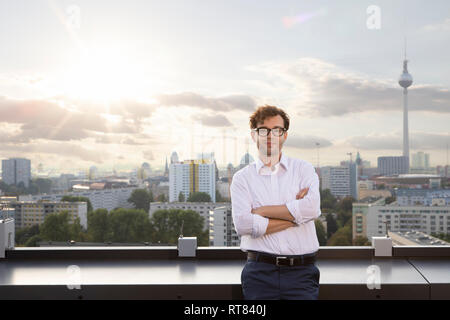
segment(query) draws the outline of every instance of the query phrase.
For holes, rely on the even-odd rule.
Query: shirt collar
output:
[[[288,160],[287,155],[286,157],[282,151],[281,154],[280,160],[275,166],[279,165],[280,164],[284,167],[287,172],[288,168]],[[264,167],[264,163],[262,161],[259,156],[258,156],[255,163],[256,165],[256,170],[258,174],[262,168]]]

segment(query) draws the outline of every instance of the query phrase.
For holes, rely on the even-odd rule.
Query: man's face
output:
[[[268,136],[259,136],[256,131],[252,131],[252,139],[257,143],[257,147],[260,154],[269,157],[273,155],[278,155],[281,151],[283,145],[287,138],[287,131],[282,136],[278,137],[273,135],[271,130]],[[284,119],[279,115],[273,116],[275,117],[266,118],[263,123],[258,123],[256,128],[263,128],[272,129],[277,128],[284,129]]]

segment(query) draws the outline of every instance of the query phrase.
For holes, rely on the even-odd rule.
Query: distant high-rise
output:
[[[210,242],[210,246],[221,246],[236,247],[240,246],[240,238],[237,234],[234,225],[232,217],[232,213],[231,204],[229,203],[223,206],[217,207],[210,211],[209,224],[210,228],[209,230]]]
[[[353,162],[347,161],[341,161],[341,167],[334,167],[335,169],[326,170],[325,176],[326,175],[325,179],[329,182],[323,181],[321,182],[326,184],[329,183],[330,179],[335,180],[331,184],[335,183],[347,175],[344,174],[342,177],[342,172],[339,168],[347,166],[349,167],[349,177],[348,175],[350,190],[350,194],[354,199],[358,199],[358,182],[360,174],[358,170],[359,166],[358,163],[360,163],[361,159],[357,157],[357,161]],[[359,157],[359,152],[358,155]],[[333,195],[333,190],[332,193]]]
[[[409,60],[406,60],[406,45],[405,48],[405,57],[403,63],[403,72],[400,77],[398,83],[403,89],[403,157],[408,157],[408,168],[409,166],[409,139],[408,118],[408,100],[407,95],[408,91],[407,88],[412,85],[413,81],[412,76],[408,72],[407,64]]]
[[[171,155],[171,159],[170,162],[171,164],[176,163],[180,162],[179,161],[178,155],[177,152],[174,151]]]
[[[24,185],[27,189],[30,183],[31,177],[31,162],[29,159],[17,158],[10,158],[12,159],[2,160],[2,179],[6,184],[11,185],[17,185],[22,181]]]
[[[402,156],[387,156],[385,157],[377,157],[378,165],[378,170],[379,174],[387,176],[393,175],[404,174],[409,174],[409,158]]]
[[[415,168],[427,169],[430,168],[430,155],[421,151],[418,152],[412,155],[412,167]]]
[[[250,155],[248,151],[247,151],[241,159],[240,163],[239,168],[240,169],[246,166],[255,161],[253,157]]]
[[[169,202],[173,202],[178,201],[178,199],[180,192],[184,195],[185,199],[188,199],[190,194],[197,192],[203,192],[209,194],[212,202],[216,202],[215,196],[216,190],[215,165],[208,160],[197,159],[199,160],[189,160],[170,164],[169,171]]]
[[[343,166],[327,166],[321,167],[321,173],[322,177],[321,190],[329,189],[332,195],[342,198],[348,196],[352,196],[357,200],[357,196],[352,194],[352,189],[351,184],[356,183],[356,178],[353,182],[352,179],[353,175],[351,173],[352,169],[356,170],[356,166],[345,165]],[[355,173],[355,179],[356,177],[356,172]]]
[[[165,168],[164,175],[166,177],[168,177],[169,174],[169,170],[167,158],[166,156]]]

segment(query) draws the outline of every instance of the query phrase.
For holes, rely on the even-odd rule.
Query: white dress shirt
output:
[[[314,221],[321,215],[320,206],[319,179],[312,164],[304,160],[286,157],[282,151],[280,160],[273,168],[266,167],[259,158],[234,174],[230,190],[232,206],[232,216],[236,231],[241,238],[241,250],[246,251],[250,250],[282,255],[302,255],[317,251],[319,247]],[[276,233],[265,235],[269,219],[250,212],[254,208],[267,205],[286,205],[294,220],[297,225]],[[302,199],[296,199],[297,192],[309,186],[308,194]]]

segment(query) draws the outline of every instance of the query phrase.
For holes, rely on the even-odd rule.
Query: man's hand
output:
[[[291,220],[292,216],[287,212],[281,212],[280,211],[281,215],[277,214],[274,216],[270,214],[273,210],[279,211],[280,207],[285,207],[283,206],[263,206],[256,208],[252,208],[251,213],[256,214],[258,214],[265,217],[282,219]],[[308,187],[303,189],[302,189],[297,193],[296,197],[297,201],[298,199],[302,199],[308,193],[309,189]],[[287,210],[282,210],[285,211]]]
[[[254,214],[257,214],[262,215],[263,213],[263,206],[260,207],[256,208],[254,208],[250,211]]]
[[[286,220],[272,219],[269,218],[269,221],[265,234],[266,235],[282,231],[291,227],[297,226],[296,225],[294,222]]]

